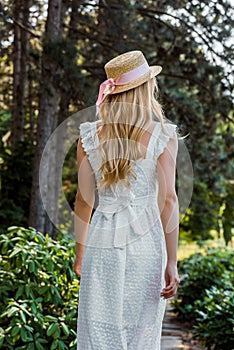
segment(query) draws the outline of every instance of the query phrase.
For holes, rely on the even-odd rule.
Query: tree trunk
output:
[[[29,225],[42,232],[47,232],[46,221],[47,214],[43,205],[41,194],[43,199],[47,198],[47,194],[53,179],[49,178],[49,163],[42,169],[40,169],[40,162],[44,148],[50,136],[57,124],[57,119],[59,99],[59,89],[56,83],[56,75],[58,74],[59,68],[54,53],[53,46],[61,35],[61,10],[62,0],[49,0],[48,13],[43,45],[41,82],[39,104],[39,113],[37,127],[37,144],[35,153],[33,175],[33,180],[31,194]],[[39,175],[41,178],[43,185],[40,190],[39,184]],[[48,154],[49,157],[53,158],[55,154]]]
[[[61,176],[60,167],[63,162],[64,158],[64,144],[66,140],[66,128],[57,131],[56,144],[53,165],[50,169],[50,177],[54,179],[53,185],[48,192],[50,198],[49,200],[51,213],[53,218],[53,224],[47,215],[46,221],[47,231],[53,233],[54,238],[57,232],[54,228],[54,224],[58,224],[59,216],[59,200],[62,193],[61,192],[60,180],[59,176]],[[69,25],[69,29],[67,34],[67,38],[69,41],[71,46],[76,47],[77,42],[78,38],[77,30],[79,19],[79,14],[78,10],[80,5],[80,0],[73,0],[71,4],[71,12]],[[59,105],[58,120],[58,126],[67,118],[68,114],[68,110],[71,98],[72,90],[72,85],[73,84],[69,85],[69,81],[64,90],[61,86],[61,96]],[[75,64],[75,57],[71,57],[71,64]],[[64,9],[63,13],[65,13],[66,7],[64,3]]]
[[[20,0],[13,3],[14,32],[13,55],[13,95],[12,108],[11,131],[10,143],[13,148],[16,147],[17,143],[22,140],[24,136],[23,131],[25,115],[25,101],[26,89],[28,66],[29,58],[28,60],[29,50],[29,40],[30,36],[29,32],[20,26],[22,23],[25,27],[28,25],[29,17],[29,11],[31,3],[31,0]]]

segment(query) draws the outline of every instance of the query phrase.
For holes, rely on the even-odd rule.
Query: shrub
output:
[[[211,290],[206,290],[206,294],[203,300],[197,300],[195,303],[195,307],[197,307],[197,313],[198,315],[196,319],[197,325],[195,325],[193,331],[194,335],[200,339],[204,345],[215,350],[232,350],[234,345],[234,290],[233,286],[229,286],[231,289],[221,288],[219,289],[213,286],[209,289]]]
[[[208,248],[205,255],[198,253],[194,254],[190,257],[178,263],[179,273],[181,277],[181,283],[176,298],[173,303],[177,311],[179,311],[179,317],[185,320],[192,321],[194,335],[202,341],[204,345],[213,350],[233,350],[234,338],[233,332],[234,322],[234,263],[234,253],[229,247],[224,248]]]
[[[212,286],[219,288],[223,288],[223,276],[227,270],[234,272],[234,252],[229,248],[221,248],[208,248],[205,255],[201,253],[196,253],[189,257],[178,263],[178,268],[181,279],[180,286],[178,290],[177,297],[174,302],[175,307],[179,313],[179,317],[182,319],[191,321],[197,316],[195,302],[197,300],[203,300],[206,294],[206,289],[208,289]],[[234,275],[233,273],[228,276],[233,278],[234,283]]]
[[[0,347],[4,349],[35,349],[39,350],[46,349],[76,349],[76,330],[79,280],[75,278],[73,271],[74,241],[70,237],[65,237],[59,241],[55,241],[48,236],[43,235],[32,228],[27,229],[20,227],[9,227],[7,234],[0,234],[0,257],[1,261],[0,280],[1,297],[0,302]]]

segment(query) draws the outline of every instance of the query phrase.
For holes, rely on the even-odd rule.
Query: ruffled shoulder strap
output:
[[[165,129],[167,133],[168,134],[164,133],[164,132],[160,124],[160,130],[158,136],[158,138],[155,150],[155,155],[157,159],[163,152],[166,147],[168,142],[169,142],[170,138],[176,137],[177,133],[176,132],[177,125],[169,123],[165,123]]]
[[[81,137],[81,141],[84,151],[85,151],[91,165],[94,171],[95,170],[96,172],[98,165],[98,154],[96,147],[97,147],[94,138],[94,134],[96,129],[96,125],[95,122],[84,122],[79,125],[79,128]]]

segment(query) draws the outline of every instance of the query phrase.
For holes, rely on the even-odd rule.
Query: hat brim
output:
[[[150,79],[156,76],[162,71],[162,67],[160,66],[152,66],[148,67],[150,68],[148,72],[142,76],[135,80],[127,84],[120,85],[116,85],[115,89],[114,90],[111,94],[115,94],[126,91],[132,89],[141,85]]]

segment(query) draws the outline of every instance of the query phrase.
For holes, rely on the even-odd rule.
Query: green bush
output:
[[[181,279],[180,286],[178,290],[177,297],[174,302],[175,307],[179,313],[179,318],[186,320],[192,320],[197,316],[195,302],[197,300],[203,300],[206,294],[206,289],[208,289],[212,286],[219,288],[223,288],[223,275],[228,271],[234,272],[234,251],[229,248],[224,248],[221,247],[217,248],[208,248],[205,255],[201,253],[196,253],[189,257],[178,263],[178,268]],[[234,283],[234,273],[228,275],[233,278]]]
[[[218,248],[208,248],[204,256],[200,253],[196,253],[189,257],[178,263],[179,274],[181,278],[180,286],[176,297],[173,303],[178,313],[179,318],[192,322],[194,335],[199,338],[208,349],[227,350],[233,350],[234,338],[233,334],[234,320],[234,251],[227,247],[225,248],[220,247]]]
[[[203,300],[198,300],[194,303],[197,308],[197,313],[198,315],[196,319],[197,323],[194,327],[194,335],[200,339],[204,345],[215,350],[232,350],[234,345],[234,288],[230,286],[230,290],[223,288],[219,289],[213,286],[209,289],[211,290],[206,290],[206,294]],[[227,280],[222,282],[227,283]]]
[[[0,347],[4,349],[35,349],[39,350],[48,349],[76,349],[76,329],[79,283],[73,271],[74,241],[68,237],[64,237],[60,241],[56,241],[38,232],[34,228],[9,227],[7,234],[0,234],[0,257],[1,261],[0,280],[1,297],[0,302]]]

